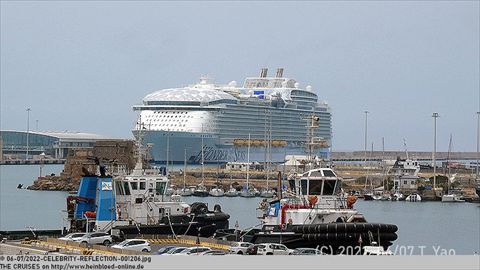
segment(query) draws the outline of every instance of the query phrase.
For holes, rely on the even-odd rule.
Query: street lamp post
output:
[[[29,154],[29,125],[30,113],[31,109],[29,108],[27,108],[27,127],[26,142],[27,140],[26,145],[27,143],[26,148],[26,160],[28,160]]]
[[[433,182],[434,196],[436,196],[436,122],[439,115],[438,113],[434,112],[432,116],[434,119],[434,132],[433,151],[432,158],[433,162]]]
[[[475,181],[479,180],[478,179],[479,169],[479,153],[480,135],[480,112],[477,112],[477,134],[476,151],[476,168]]]
[[[367,160],[367,138],[368,130],[367,132],[368,125],[367,127],[368,121],[368,115],[369,111],[364,111],[365,115],[365,119],[364,136],[364,166],[366,166]]]

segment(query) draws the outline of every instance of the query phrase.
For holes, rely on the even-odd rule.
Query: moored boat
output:
[[[136,165],[131,174],[118,176],[114,178],[103,174],[101,176],[89,175],[82,178],[77,195],[67,197],[67,209],[70,222],[70,231],[85,231],[93,227],[97,231],[110,231],[118,236],[133,234],[167,234],[172,235],[181,234],[210,237],[218,229],[228,228],[229,215],[221,211],[221,207],[216,204],[213,211],[209,210],[206,204],[198,202],[190,205],[181,201],[181,197],[177,195],[171,197],[167,195],[166,191],[170,181],[166,175],[161,173],[158,169],[144,166],[143,162],[146,155],[146,151],[139,142],[139,156]]]
[[[421,202],[422,200],[421,196],[418,193],[414,192],[415,193],[412,193],[405,198],[405,201],[412,202]]]
[[[345,250],[351,250],[353,254],[362,254],[362,246],[375,245],[374,241],[379,241],[385,250],[397,239],[397,226],[392,224],[370,223],[366,221],[365,217],[353,208],[357,198],[353,196],[346,197],[341,190],[342,179],[336,175],[334,171],[329,168],[312,169],[305,173],[298,179],[289,181],[290,189],[296,193],[293,197],[283,198],[281,192],[278,198],[259,208],[262,225],[262,229],[250,229],[244,232],[243,239],[256,244],[261,243],[284,243],[288,248],[309,247],[315,248],[320,247],[324,253],[333,254],[338,254]],[[220,230],[216,237],[223,237]]]
[[[218,186],[213,188],[212,188],[209,193],[210,196],[215,197],[223,197],[225,193],[223,189],[224,188],[222,188]]]
[[[238,195],[238,191],[234,188],[232,187],[231,186],[229,190],[225,192],[225,196],[228,197],[237,197]]]

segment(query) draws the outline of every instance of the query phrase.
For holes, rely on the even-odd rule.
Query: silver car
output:
[[[102,244],[106,246],[109,246],[113,241],[112,237],[110,234],[103,232],[91,232],[93,233],[88,233],[84,235],[84,236],[77,240],[74,240],[77,242],[89,244]]]
[[[58,238],[59,240],[72,241],[76,241],[83,237],[86,233],[71,233],[69,234],[68,234],[62,237]]]
[[[151,247],[149,242],[143,239],[128,239],[118,244],[111,246],[113,248],[129,250],[140,251],[145,252],[149,252],[151,251]]]
[[[242,255],[247,254],[247,249],[251,248],[254,244],[247,242],[236,242],[232,244],[233,245],[229,248],[229,252],[232,254],[237,254]]]

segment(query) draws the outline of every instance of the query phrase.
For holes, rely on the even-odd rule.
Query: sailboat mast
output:
[[[386,173],[385,158],[385,144],[384,137],[382,137],[382,163],[383,180],[382,184],[384,188],[384,193],[387,188],[385,184]]]
[[[202,125],[201,142],[201,166],[202,182],[202,186],[204,183],[204,136],[203,123]]]
[[[267,184],[267,191],[269,187],[269,174],[271,169],[272,151],[271,146],[272,148],[272,126],[271,111],[269,111],[269,132],[268,137],[269,135],[268,146],[268,164],[267,177],[267,181],[266,186]]]
[[[247,172],[246,176],[247,186],[247,193],[249,189],[249,175],[250,159],[250,144],[251,136],[249,132],[248,139],[247,156]]]
[[[183,182],[184,186],[183,184],[184,190],[186,187],[186,171],[187,167],[186,162],[186,147],[184,150],[184,165],[183,180],[184,184]]]
[[[452,146],[452,134],[450,134],[449,143],[449,145],[447,157],[447,163],[446,161],[447,167],[447,174],[448,178],[449,178],[450,178],[450,155]],[[448,179],[448,189],[450,189],[450,180],[451,179]]]
[[[167,145],[166,149],[167,147],[166,152],[166,168],[168,171],[169,167],[169,143],[170,133],[168,129],[167,134],[167,139],[166,143]]]

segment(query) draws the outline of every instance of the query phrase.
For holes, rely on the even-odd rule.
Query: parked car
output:
[[[92,244],[102,244],[106,246],[110,245],[113,241],[112,237],[110,234],[103,232],[91,232],[93,233],[88,233],[86,234],[82,237],[77,240],[75,240],[76,242]]]
[[[69,234],[68,234],[62,237],[58,238],[59,240],[72,241],[76,241],[84,236],[87,233],[71,233]]]
[[[257,250],[257,254],[260,255],[288,255],[294,251],[289,249],[284,245],[283,244],[271,243],[265,243],[263,244],[259,244]]]
[[[178,246],[166,246],[159,249],[159,250],[153,253],[155,255],[161,255],[168,252],[169,251],[177,247]]]
[[[178,253],[172,254],[173,255],[192,255],[203,252],[212,250],[208,247],[190,247],[188,248],[187,248]]]
[[[173,255],[181,252],[187,248],[188,247],[176,247],[172,249],[165,253],[161,254],[162,255]]]
[[[196,255],[203,256],[221,255],[225,255],[229,254],[225,251],[219,250],[208,250],[210,251],[201,252],[196,254]]]
[[[149,242],[145,240],[141,239],[128,239],[124,241],[115,245],[111,246],[113,248],[128,250],[140,251],[145,252],[149,252],[151,251],[151,247]]]
[[[242,255],[247,254],[247,249],[248,249],[254,246],[254,244],[247,242],[236,242],[229,248],[229,252],[233,254],[237,254]]]
[[[296,248],[298,249],[294,249],[292,253],[289,255],[322,255],[322,252],[320,250],[312,248]]]

